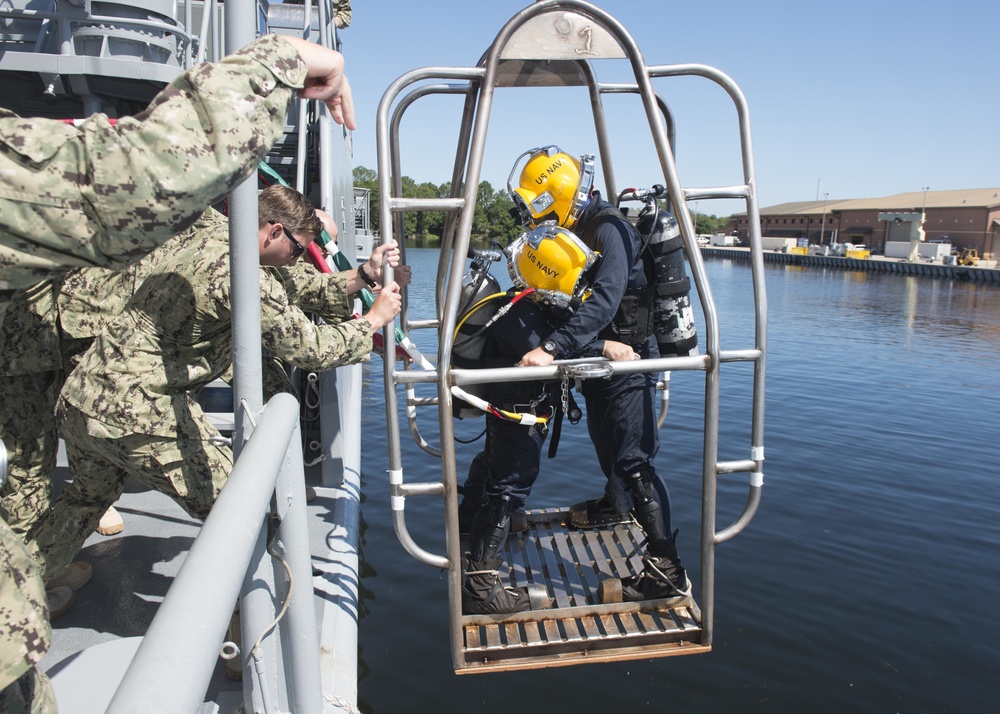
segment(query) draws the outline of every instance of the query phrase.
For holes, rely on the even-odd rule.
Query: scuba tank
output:
[[[646,247],[652,260],[649,281],[653,289],[654,332],[661,356],[687,356],[697,354],[697,335],[693,312],[689,296],[690,280],[686,274],[684,248],[678,225],[672,214],[663,210],[657,210],[655,214],[651,211],[641,214],[636,224],[636,228],[644,238]]]
[[[488,334],[484,328],[498,312],[504,301],[490,298],[504,292],[496,278],[489,273],[491,263],[505,258],[501,250],[469,250],[469,256],[472,260],[469,270],[463,278],[451,362],[453,367],[464,369],[483,367],[482,357]],[[453,416],[460,419],[482,416],[484,412],[456,398],[453,402]],[[470,394],[485,399],[487,384],[463,386],[464,390]]]

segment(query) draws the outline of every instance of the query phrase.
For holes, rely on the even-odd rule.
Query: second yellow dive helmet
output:
[[[555,220],[561,227],[572,228],[589,198],[594,180],[594,156],[587,154],[578,159],[563,152],[556,146],[550,145],[529,150],[518,157],[508,178],[507,189],[517,208],[523,225],[534,226],[544,221]],[[529,157],[519,175],[517,187],[512,184],[521,160]]]

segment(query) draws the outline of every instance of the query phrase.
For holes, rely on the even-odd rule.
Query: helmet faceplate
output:
[[[507,188],[525,226],[534,226],[544,221],[555,220],[560,226],[571,228],[576,222],[582,209],[589,199],[594,179],[594,156],[589,154],[577,159],[561,151],[557,146],[550,145],[527,151],[516,160],[508,179]],[[517,188],[512,185],[514,175],[520,162],[525,156],[529,157],[520,173]]]

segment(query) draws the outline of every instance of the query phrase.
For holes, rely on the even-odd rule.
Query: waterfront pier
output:
[[[880,256],[872,256],[867,259],[849,258],[837,256],[805,255],[771,251],[764,251],[763,256],[765,262],[795,265],[830,267],[847,270],[857,270],[948,278],[996,284],[1000,285],[1000,269],[992,268],[962,266],[922,261],[914,262]],[[740,261],[750,261],[751,249],[743,247],[717,247],[705,246],[700,249],[705,258],[727,258]]]

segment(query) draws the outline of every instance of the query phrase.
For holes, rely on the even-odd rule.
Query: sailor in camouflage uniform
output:
[[[143,260],[121,271],[99,268],[81,268],[62,276],[53,277],[16,293],[0,326],[0,438],[7,447],[9,476],[0,493],[0,514],[14,532],[24,537],[51,505],[51,477],[55,467],[58,444],[58,431],[55,419],[56,399],[65,379],[86,349],[108,321],[119,314],[141,280],[141,270],[149,261]]]
[[[80,266],[120,266],[137,259],[191,224],[202,211],[250,174],[283,128],[290,93],[327,102],[334,120],[354,129],[353,103],[341,56],[312,43],[270,35],[257,40],[221,63],[200,65],[168,86],[141,116],[111,125],[99,114],[75,128],[52,120],[22,118],[0,109],[0,322],[15,291],[38,283],[56,273]],[[0,711],[50,713],[57,711],[48,678],[37,667],[51,639],[42,581],[19,536],[0,521]]]
[[[73,479],[35,530],[29,547],[40,563],[46,579],[59,576],[78,551],[106,508],[118,498],[129,475],[173,497],[191,516],[204,520],[233,467],[230,447],[219,444],[218,433],[196,401],[201,389],[227,371],[232,360],[228,222],[218,213],[214,224],[191,237],[175,238],[157,251],[162,260],[147,276],[127,309],[100,334],[62,390],[58,411]],[[313,306],[332,322],[317,326],[298,306],[290,304],[283,277],[276,268],[293,263],[323,228],[313,206],[299,193],[286,187],[272,186],[260,195],[259,221],[262,346],[283,360],[303,369],[321,371],[369,359],[373,333],[398,314],[400,299],[396,282],[383,288],[365,317],[351,320],[351,293],[366,285],[355,270],[329,275],[318,274],[296,286],[296,301]],[[398,262],[398,249],[380,245],[369,262],[380,271],[383,256]]]

